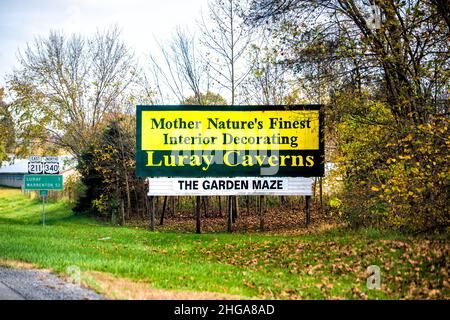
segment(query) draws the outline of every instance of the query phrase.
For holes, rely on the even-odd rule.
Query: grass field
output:
[[[151,233],[147,230],[135,227],[115,227],[89,217],[73,215],[69,206],[62,202],[46,204],[47,219],[45,228],[41,224],[41,203],[36,200],[31,200],[16,190],[0,189],[0,264],[15,265],[25,262],[39,268],[51,269],[63,276],[70,265],[81,268],[83,281],[111,298],[183,298],[187,297],[202,298],[322,299],[408,299],[419,298],[450,299],[449,274],[449,243],[447,238],[413,238],[370,230],[353,231],[339,228],[302,236],[287,236],[252,233],[242,234],[229,234],[221,233],[197,235],[188,233],[165,231]],[[381,289],[369,290],[366,285],[367,278],[366,269],[369,265],[378,265],[381,270]]]

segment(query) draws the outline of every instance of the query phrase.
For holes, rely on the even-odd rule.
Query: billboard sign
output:
[[[319,105],[299,105],[291,106],[137,106],[137,126],[136,175],[147,177],[207,178],[214,177],[313,177],[322,176],[324,172],[323,120]]]

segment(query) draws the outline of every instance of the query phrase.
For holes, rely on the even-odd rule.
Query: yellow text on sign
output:
[[[311,110],[224,111],[205,111],[180,110],[176,111],[142,111],[142,150],[319,150],[319,111]]]

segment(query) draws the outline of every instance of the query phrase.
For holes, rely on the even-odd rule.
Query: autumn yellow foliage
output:
[[[338,144],[335,160],[339,166],[340,173],[343,178],[344,188],[340,195],[344,205],[344,216],[353,226],[377,226],[391,228],[406,232],[430,232],[438,230],[446,230],[450,225],[449,203],[450,195],[450,134],[449,130],[450,120],[442,116],[434,116],[429,118],[426,123],[419,124],[406,121],[398,121],[392,117],[383,103],[367,101],[362,97],[346,97],[342,101],[341,108],[347,108],[345,115],[336,121],[335,132]]]

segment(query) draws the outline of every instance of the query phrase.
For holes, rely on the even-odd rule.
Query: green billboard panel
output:
[[[63,175],[35,175],[31,174],[24,176],[24,190],[63,190]]]
[[[136,175],[144,177],[182,177],[195,178],[218,177],[262,177],[266,176],[289,177],[316,177],[324,175],[324,149],[323,116],[320,105],[268,106],[136,106]]]

